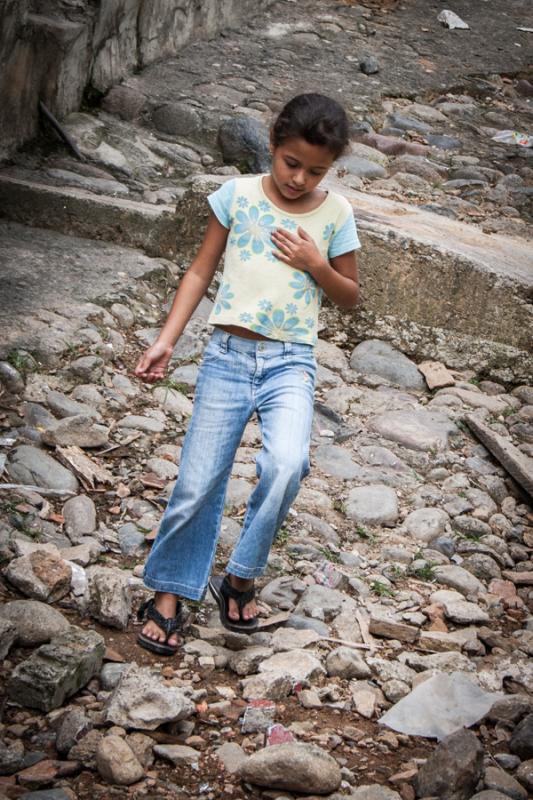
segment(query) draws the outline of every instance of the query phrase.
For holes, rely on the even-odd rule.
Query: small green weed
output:
[[[329,548],[325,546],[318,549],[324,556],[328,561],[339,564],[341,561],[340,556],[329,549]]]
[[[278,532],[276,536],[276,543],[280,545],[280,546],[284,546],[287,542],[289,538],[289,532],[286,527],[282,526]]]
[[[35,367],[33,359],[23,352],[16,350],[11,350],[7,357],[8,363],[22,375],[26,375],[31,372],[34,371]]]
[[[421,567],[414,569],[411,574],[415,577],[421,580],[428,582],[435,582],[435,568],[436,564],[433,562],[428,562],[427,564]]]
[[[370,589],[376,594],[380,597],[394,597],[394,592],[389,586],[379,580],[375,580],[370,583]]]
[[[188,390],[188,385],[182,382],[177,381],[174,379],[169,377],[157,382],[157,385],[165,388],[170,389],[183,394],[186,394]]]
[[[346,507],[343,501],[339,499],[335,499],[333,503],[333,509],[344,515],[346,515]]]

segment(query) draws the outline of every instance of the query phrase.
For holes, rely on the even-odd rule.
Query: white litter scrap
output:
[[[380,718],[379,723],[387,726],[397,732],[441,740],[460,728],[472,726],[487,714],[495,702],[505,696],[500,692],[486,692],[473,682],[463,672],[452,672],[451,674],[439,673],[420,684],[408,695],[400,700]]]
[[[493,141],[505,144],[518,145],[525,147],[533,147],[533,136],[527,134],[523,132],[511,130],[503,130],[491,137]]]
[[[438,21],[444,24],[450,29],[463,29],[470,30],[469,25],[465,22],[456,14],[450,10],[443,10],[437,17]]]

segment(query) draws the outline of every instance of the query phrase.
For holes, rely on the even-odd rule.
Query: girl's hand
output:
[[[151,383],[155,382],[164,378],[166,374],[169,362],[173,351],[173,347],[163,342],[157,341],[151,347],[147,349],[139,361],[134,371],[135,375],[145,381]]]
[[[302,227],[298,227],[297,232],[292,233],[284,229],[278,229],[272,233],[271,238],[277,248],[273,253],[275,257],[292,267],[296,269],[309,272],[313,277],[327,265],[326,261],[319,251],[313,239]]]

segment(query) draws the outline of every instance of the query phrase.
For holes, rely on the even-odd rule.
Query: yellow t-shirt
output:
[[[296,232],[299,225],[312,237],[322,255],[327,259],[358,249],[360,245],[351,206],[341,195],[330,191],[319,207],[307,213],[291,213],[277,207],[264,193],[262,182],[263,175],[231,179],[207,198],[219,222],[229,230],[222,279],[209,320],[212,325],[238,325],[273,339],[314,345],[317,340],[318,314],[322,291],[308,272],[294,269],[272,255],[275,248],[270,236],[277,227]]]

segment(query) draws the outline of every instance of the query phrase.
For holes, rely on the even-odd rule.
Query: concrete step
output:
[[[48,228],[62,233],[111,242],[144,250],[149,256],[170,258],[176,255],[177,249],[175,229],[175,207],[166,205],[155,205],[118,197],[109,197],[72,187],[59,187],[20,178],[0,172],[0,217],[12,221],[41,228]]]

